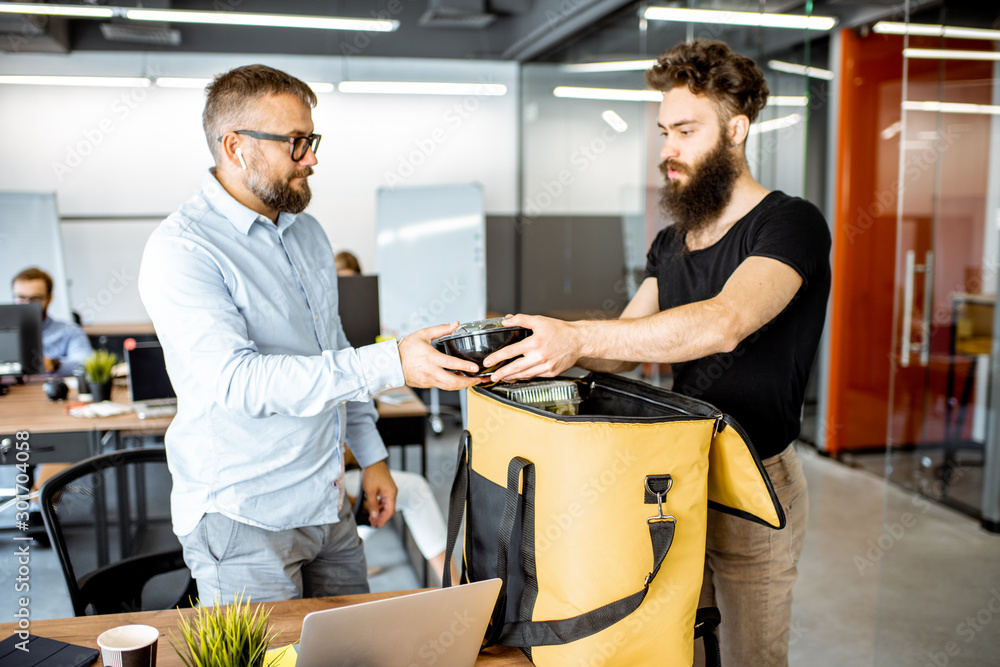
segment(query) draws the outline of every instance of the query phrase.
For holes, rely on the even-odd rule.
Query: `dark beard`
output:
[[[660,207],[665,216],[672,220],[682,239],[690,232],[701,230],[718,217],[730,201],[736,181],[742,170],[735,151],[731,149],[723,133],[718,144],[693,168],[685,164],[665,161],[658,166],[666,179],[668,167],[688,176],[688,184],[682,185],[676,180],[668,180],[660,191]]]
[[[246,183],[248,188],[265,206],[278,211],[293,214],[301,213],[307,206],[311,199],[311,192],[308,182],[304,182],[301,190],[297,191],[291,187],[290,180],[282,183],[277,180],[268,178],[267,174],[257,169],[257,165],[253,165],[253,169],[248,174]],[[293,174],[290,178],[310,176],[314,172],[310,166],[303,170]]]

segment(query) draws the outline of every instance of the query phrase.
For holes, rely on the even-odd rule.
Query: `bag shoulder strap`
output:
[[[469,479],[468,459],[471,442],[471,433],[467,429],[460,435],[456,475],[450,492],[445,556],[442,580],[442,588],[452,587],[451,574],[451,561],[462,523],[468,491]]]
[[[525,577],[525,589],[521,602],[517,622],[506,623],[493,643],[524,648],[538,646],[563,644],[581,639],[601,631],[622,620],[638,609],[663,563],[672,543],[676,525],[675,517],[661,515],[647,520],[653,555],[653,569],[646,576],[641,589],[620,599],[579,615],[565,619],[542,621],[531,621],[537,588],[534,547],[534,503],[535,485],[534,464],[523,457],[516,457],[509,462],[506,498],[498,545],[498,575],[505,583],[500,595],[505,596],[509,553],[517,505],[519,480],[523,471],[522,539],[521,544],[522,566]]]

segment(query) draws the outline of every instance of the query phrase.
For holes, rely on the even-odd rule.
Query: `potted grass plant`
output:
[[[251,607],[249,598],[244,602],[242,592],[234,597],[233,605],[220,606],[218,598],[214,607],[198,607],[193,614],[182,614],[178,626],[180,636],[175,644],[173,632],[168,640],[186,667],[267,667],[281,660],[281,652],[265,665],[265,653],[278,634],[269,632],[270,611],[259,605]]]
[[[115,354],[103,349],[97,349],[84,362],[84,369],[90,391],[94,402],[98,402],[110,399],[112,383],[112,370],[118,360]]]

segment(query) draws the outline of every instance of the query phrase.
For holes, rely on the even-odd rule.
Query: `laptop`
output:
[[[501,585],[501,579],[493,579],[310,613],[305,617],[294,663],[296,667],[327,667],[334,665],[408,666],[413,665],[434,665],[438,667],[469,667],[475,664]]]
[[[125,357],[128,367],[128,379],[130,398],[134,409],[140,419],[171,416],[176,415],[177,403],[176,396],[166,370],[162,347],[158,341],[136,342],[134,349],[125,349]]]

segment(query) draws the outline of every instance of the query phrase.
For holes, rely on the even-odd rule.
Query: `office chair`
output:
[[[953,294],[952,319],[950,335],[945,410],[944,460],[936,469],[943,483],[941,497],[947,498],[954,470],[958,467],[983,466],[985,443],[966,438],[963,432],[976,378],[977,367],[980,356],[986,356],[992,353],[994,298],[989,296],[960,294]],[[957,374],[956,366],[964,362],[968,367],[960,395],[956,395]],[[980,457],[972,459],[959,459],[958,452],[962,449],[980,452]],[[988,387],[987,398],[982,399],[988,406]]]
[[[53,548],[59,557],[76,616],[189,607],[197,595],[196,585],[183,559],[180,544],[172,530],[169,506],[171,479],[164,449],[134,449],[118,451],[84,460],[53,476],[42,485],[40,500],[44,522]]]

